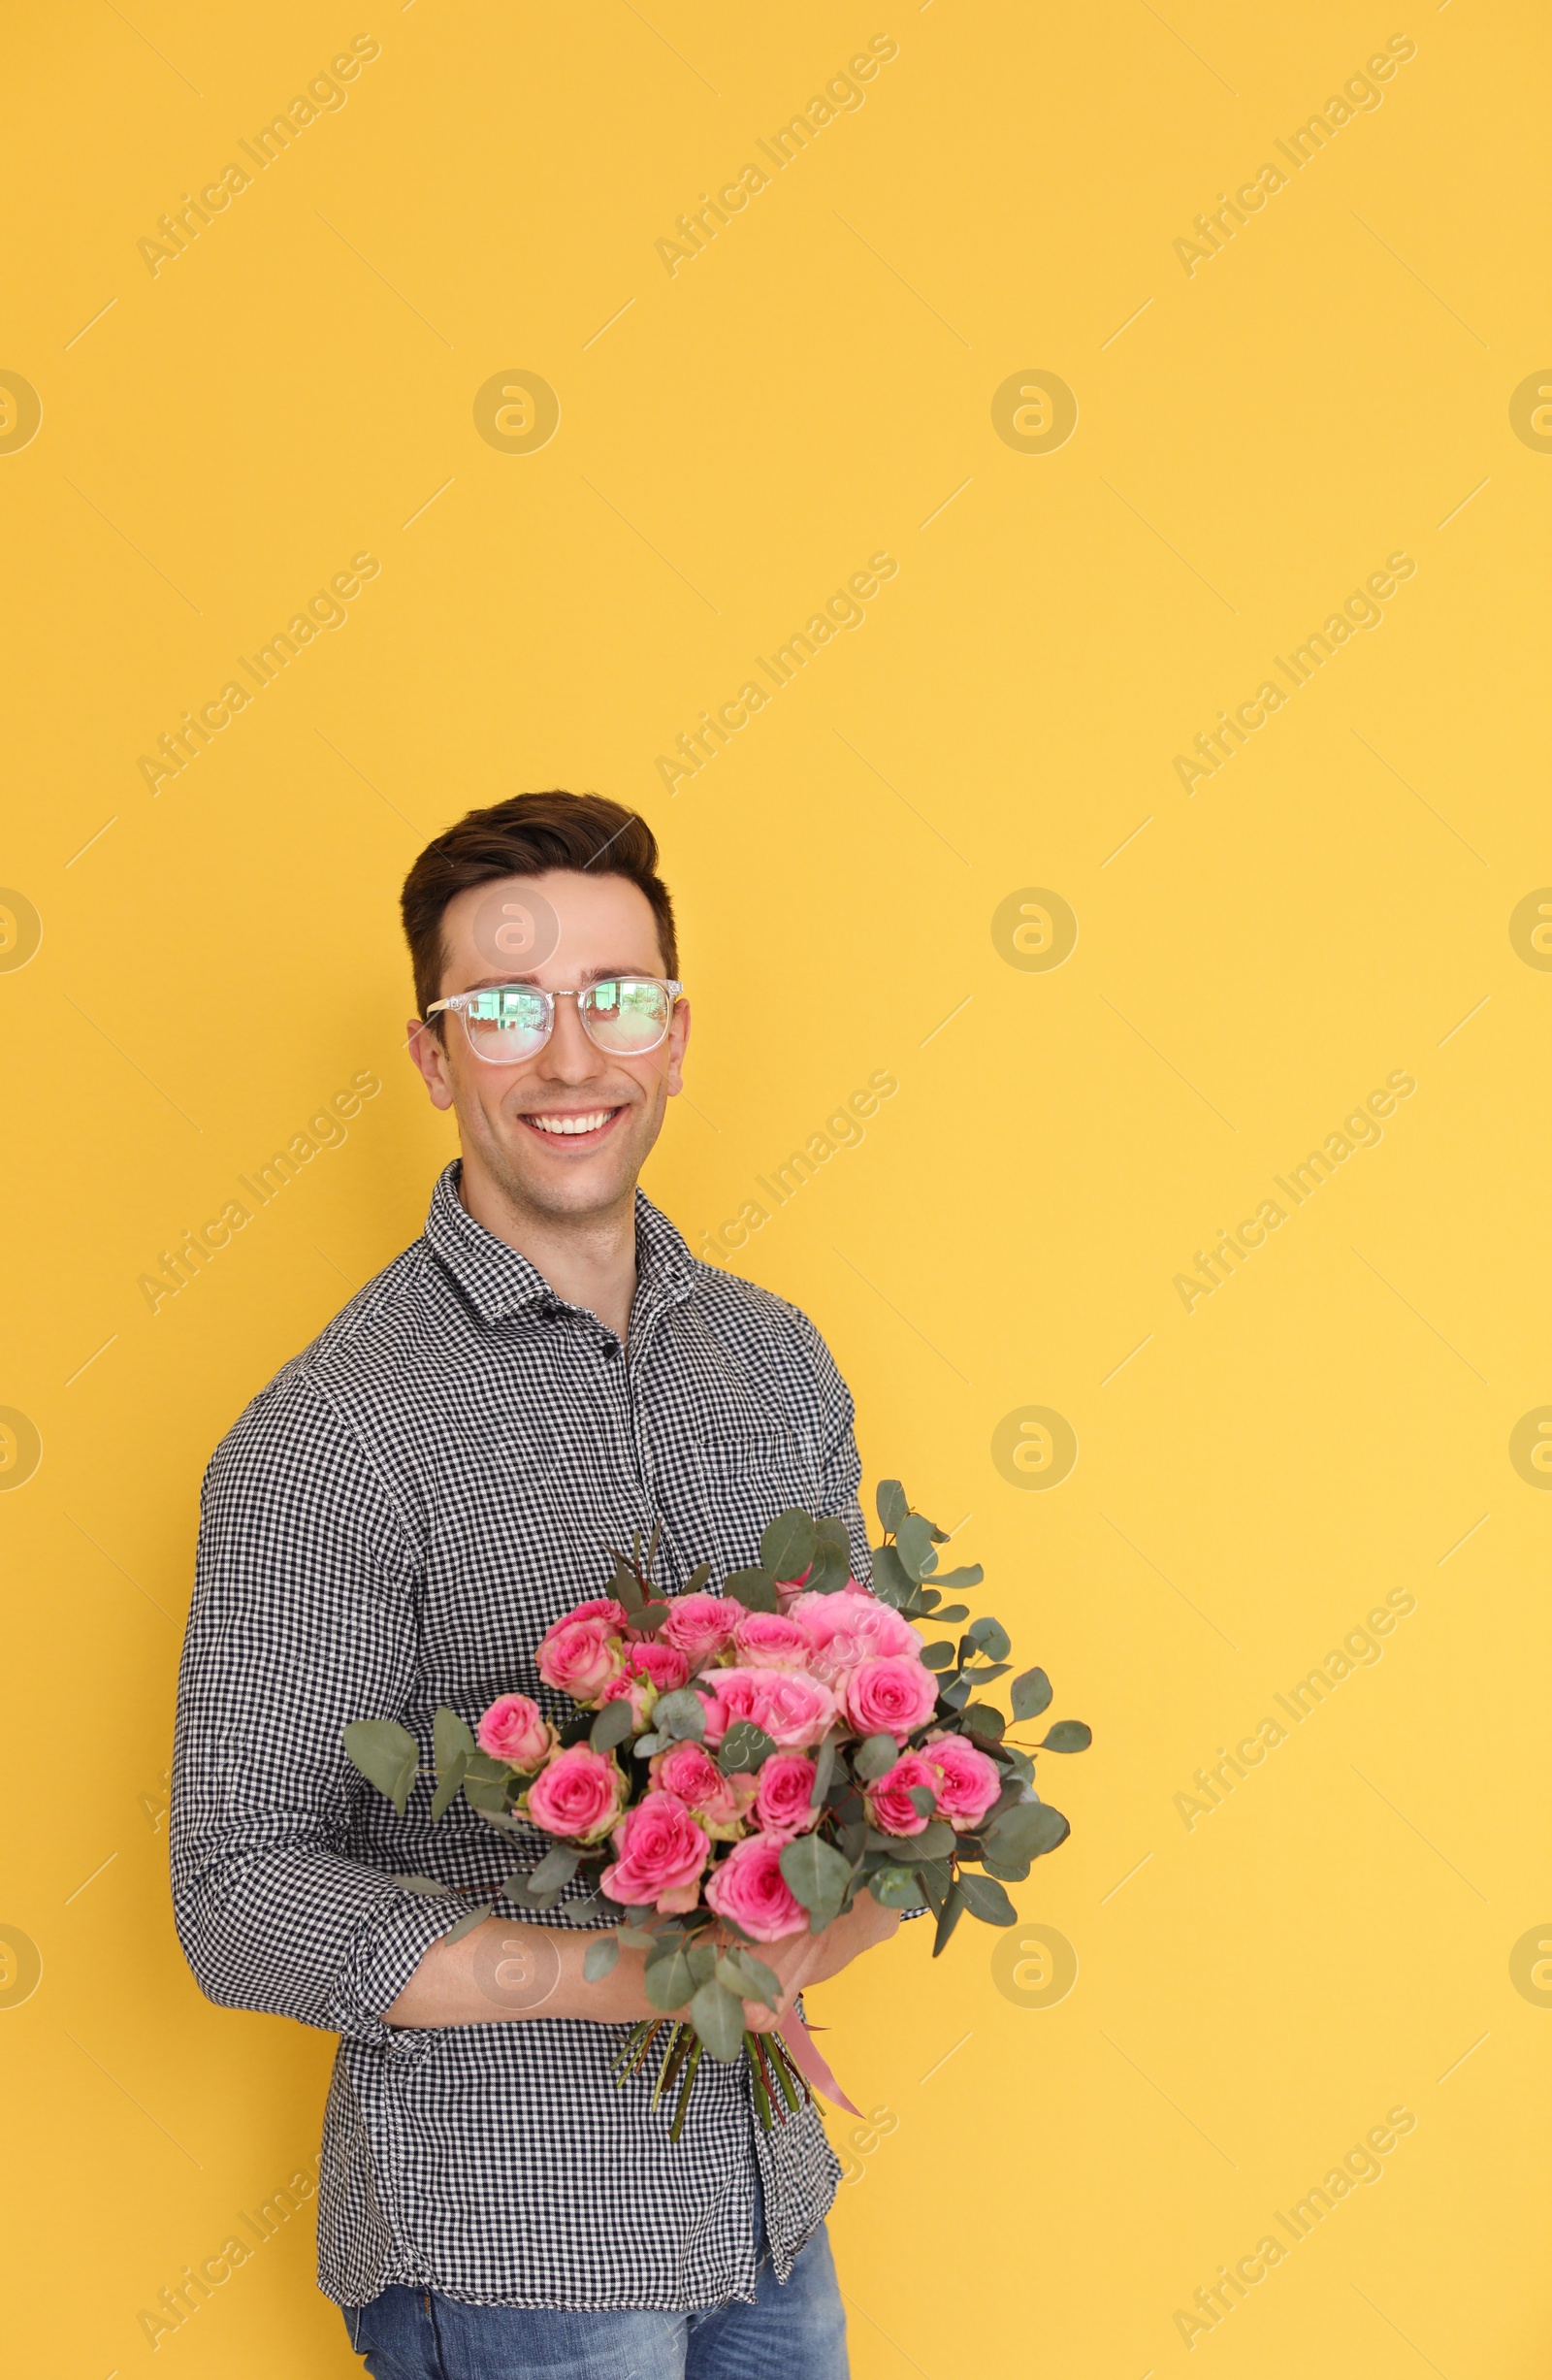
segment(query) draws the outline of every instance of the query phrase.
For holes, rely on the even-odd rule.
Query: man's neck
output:
[[[462,1203],[474,1220],[531,1262],[563,1300],[593,1312],[625,1342],[637,1281],[634,1190],[618,1208],[571,1220],[535,1213],[465,1159],[460,1174],[459,1192]]]

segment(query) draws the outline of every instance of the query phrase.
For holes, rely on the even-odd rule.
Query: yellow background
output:
[[[1198,2354],[1225,2376],[1545,2372],[1548,1993],[1510,1975],[1514,1945],[1547,1921],[1545,1475],[1508,1460],[1514,1422],[1547,1402],[1544,1071],[1552,980],[1510,942],[1510,913],[1552,877],[1542,739],[1549,456],[1510,427],[1510,394],[1544,367],[1546,21],[1534,8],[1148,7],[715,10],[702,0],[348,10],[77,4],[13,16],[5,353],[43,398],[42,431],[0,462],[9,568],[2,882],[35,905],[42,947],[0,976],[11,1066],[4,1405],[42,1433],[41,1467],[0,1501],[7,1574],[1,1919],[42,1952],[39,1988],[0,1981],[15,2367],[84,2380],[149,2367],[138,2315],[315,2151],[331,2040],[200,2000],[168,1913],[163,1779],[203,1462],[245,1399],[415,1232],[449,1140],[400,1051],[409,994],[395,896],[419,845],[467,807],[526,787],[595,788],[642,807],[663,838],[696,1011],[691,1075],[648,1181],[696,1249],[876,1069],[901,1089],[737,1257],[817,1317],[857,1392],[867,1483],[893,1471],[989,1573],[985,1596],[1097,1741],[1041,1775],[1075,1832],[1016,1897],[1078,1952],[1073,1991],[1033,2008],[996,1988],[997,1936],[967,1922],[935,1967],[925,1926],[818,1998],[833,2059],[869,2114],[833,2219],[858,2375],[1142,2377]],[[155,2351],[211,2380],[358,2369],[313,2278],[306,2210]],[[383,564],[349,614],[153,797],[136,764],[361,550]],[[385,1090],[191,1286],[151,1314],[136,1281],[363,1068]],[[1419,1088],[1228,1285],[1186,1311],[1172,1280],[1395,1070]],[[779,700],[670,796],[655,762],[880,550],[899,572]],[[1250,743],[1188,796],[1172,763],[1398,550],[1417,571]],[[136,245],[363,31],[381,55],[185,252],[152,276]],[[670,277],[654,245],[881,32],[899,53],[707,249]],[[1399,2104],[1417,2126],[1236,2311],[1187,2351],[1173,2317]],[[1395,1590],[1416,1610],[1227,1801],[1187,1830],[1173,1798]],[[1173,245],[1395,34],[1417,52],[1224,249],[1188,276]],[[475,390],[521,369],[559,392],[560,431],[535,453],[501,453],[475,433]],[[1059,1487],[1023,1492],[990,1459],[997,1423],[1028,1405],[1065,1416],[1081,1453]],[[993,392],[1041,370],[1077,392],[1077,433],[1052,453],[1018,452],[992,428]],[[992,941],[998,904],[1031,886],[1059,892],[1081,928],[1062,966],[1025,971]]]

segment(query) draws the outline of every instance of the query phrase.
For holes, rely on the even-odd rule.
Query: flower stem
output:
[[[747,2030],[744,2037],[747,2055],[750,2061],[752,2084],[757,2109],[762,2128],[768,2132],[773,2126],[771,2099],[765,2074],[765,2064],[757,2034]]]
[[[698,2065],[704,2045],[697,2037],[687,2064],[679,2100],[670,2129],[670,2139],[676,2143],[679,2139],[687,2113]],[[692,2030],[686,2027],[687,2034]]]

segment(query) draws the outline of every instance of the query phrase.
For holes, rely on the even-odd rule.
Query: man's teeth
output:
[[[566,1135],[585,1133],[600,1127],[608,1122],[614,1111],[605,1109],[584,1115],[568,1116],[532,1114],[526,1120],[534,1127],[549,1133]]]

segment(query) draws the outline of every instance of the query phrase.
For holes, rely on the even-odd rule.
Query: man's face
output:
[[[587,1036],[572,999],[558,1000],[553,1034],[535,1057],[498,1064],[474,1055],[459,1013],[442,1013],[442,1037],[411,1020],[408,1046],[436,1107],[456,1110],[467,1171],[485,1180],[510,1206],[560,1221],[607,1212],[628,1198],[662,1127],[667,1097],[678,1092],[690,1020],[687,1002],[678,1002],[665,1040],[638,1057],[602,1052]],[[573,990],[620,973],[661,977],[666,971],[650,904],[637,887],[622,877],[559,870],[478,885],[454,897],[442,919],[443,969],[438,997],[504,983],[528,983],[548,991]],[[508,935],[498,922],[507,901],[509,917],[552,914],[559,936],[541,963],[526,964],[521,927]],[[545,930],[534,955],[552,937]]]

